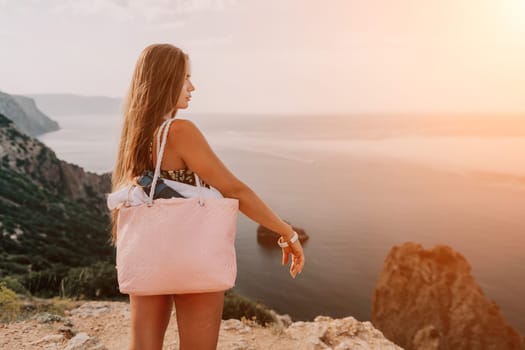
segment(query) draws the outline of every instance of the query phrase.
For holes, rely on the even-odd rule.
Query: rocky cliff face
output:
[[[34,136],[48,132],[58,130],[59,126],[57,122],[52,120],[38,109],[34,101],[30,98],[22,96],[12,95],[0,92],[0,113],[6,116],[13,121],[20,131],[30,136]]]
[[[525,339],[507,323],[495,302],[487,298],[472,276],[470,265],[464,257],[447,246],[436,246],[426,251],[421,245],[409,242],[392,248],[384,263],[383,268],[379,275],[372,303],[372,323],[388,338],[408,350],[456,349],[517,350],[525,350]]]
[[[101,175],[84,171],[81,167],[58,159],[53,151],[37,139],[29,137],[21,132],[10,119],[0,114],[0,154],[1,166],[22,175],[26,175],[30,181],[39,187],[45,187],[52,192],[74,199],[84,199],[92,201],[101,209],[105,209],[104,193],[111,192],[111,173]]]

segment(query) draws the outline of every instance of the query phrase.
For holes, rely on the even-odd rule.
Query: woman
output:
[[[124,119],[116,167],[112,176],[113,192],[147,170],[154,169],[156,152],[154,139],[160,125],[165,119],[175,117],[177,111],[188,107],[194,87],[191,81],[188,55],[178,48],[169,44],[154,44],[145,48],[137,61],[124,108]],[[212,150],[201,132],[193,122],[178,118],[171,123],[161,166],[161,176],[194,185],[192,172],[196,172],[206,186],[215,188],[225,197],[239,199],[239,210],[251,219],[272,230],[281,234],[280,242],[289,242],[289,246],[282,248],[282,264],[286,266],[292,253],[290,273],[293,278],[302,271],[305,260],[303,251],[299,240],[292,243],[289,241],[294,233],[292,227],[281,219],[245,184],[231,173]],[[224,300],[224,291],[220,292],[145,296],[130,295],[132,336],[130,350],[147,350],[162,349],[164,335],[170,319],[173,302],[175,306],[181,350],[215,349],[217,345]],[[116,228],[117,210],[113,214],[112,244],[116,243]]]

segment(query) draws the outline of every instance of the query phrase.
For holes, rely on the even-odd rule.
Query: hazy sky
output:
[[[197,112],[299,113],[362,113],[525,112],[525,0],[228,0],[0,0],[0,90],[9,93],[72,93],[90,95],[123,96],[126,92],[135,62],[141,50],[152,42],[171,42],[190,53],[195,90],[190,108]]]

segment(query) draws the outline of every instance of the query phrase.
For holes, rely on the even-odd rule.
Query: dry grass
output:
[[[19,321],[27,319],[39,313],[47,312],[53,314],[63,316],[65,315],[64,311],[74,309],[86,301],[75,300],[68,298],[55,297],[51,298],[39,298],[16,293],[12,290],[8,288],[3,284],[0,284],[0,323],[7,323]]]

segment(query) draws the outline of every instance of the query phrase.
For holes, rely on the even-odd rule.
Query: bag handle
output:
[[[162,159],[164,153],[165,145],[167,140],[167,136],[171,123],[176,118],[169,118],[162,123],[159,129],[157,137],[157,157],[154,175],[149,194],[147,203],[150,207],[153,203],[153,198],[155,191],[157,181],[160,175],[160,170]],[[198,175],[193,171],[198,191],[199,205],[204,206],[204,202],[202,196],[202,187]],[[162,144],[160,138],[162,132]]]

